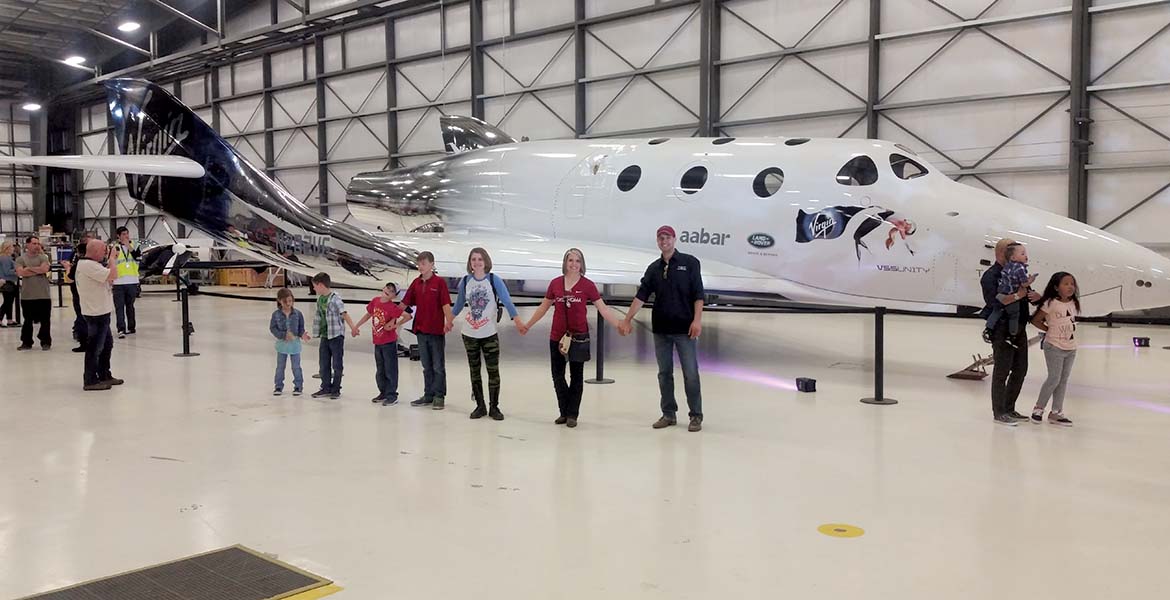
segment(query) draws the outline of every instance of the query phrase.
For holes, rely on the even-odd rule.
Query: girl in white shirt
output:
[[[1041,423],[1049,398],[1053,400],[1052,409],[1048,417],[1050,425],[1072,426],[1072,421],[1063,415],[1063,404],[1066,388],[1077,351],[1076,320],[1080,312],[1077,283],[1074,276],[1066,272],[1058,272],[1052,276],[1038,304],[1039,308],[1033,317],[1032,324],[1045,333],[1042,345],[1048,369],[1048,376],[1042,387],[1031,417],[1032,422]]]

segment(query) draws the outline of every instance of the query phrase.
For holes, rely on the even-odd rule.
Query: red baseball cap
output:
[[[656,234],[656,237],[661,235],[665,233],[672,237],[677,237],[676,233],[673,227],[668,225],[664,225],[659,227]]]

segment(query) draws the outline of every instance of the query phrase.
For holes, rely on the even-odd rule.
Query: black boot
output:
[[[482,389],[473,387],[473,396],[476,403],[476,407],[470,415],[470,419],[478,419],[488,414],[484,401]]]
[[[493,420],[500,421],[504,420],[504,416],[499,409],[499,390],[491,390],[490,410],[488,414]]]

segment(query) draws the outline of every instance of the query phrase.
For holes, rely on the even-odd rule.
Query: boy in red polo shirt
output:
[[[411,402],[412,406],[430,406],[435,410],[442,410],[445,406],[446,384],[445,361],[445,335],[449,330],[448,322],[454,320],[451,307],[450,293],[445,280],[434,273],[434,255],[427,250],[418,254],[417,261],[420,276],[411,283],[402,303],[407,310],[414,309],[414,332],[417,338],[424,375],[425,392],[422,397]]]
[[[376,382],[379,392],[372,400],[373,403],[381,403],[384,407],[398,403],[398,381],[397,328],[410,319],[396,302],[398,287],[393,283],[386,283],[380,295],[369,302],[366,308],[366,314],[352,329],[353,336],[357,337],[360,329],[368,320],[373,320],[372,333],[376,363]]]

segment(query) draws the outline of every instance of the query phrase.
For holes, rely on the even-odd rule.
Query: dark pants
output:
[[[558,340],[549,340],[551,372],[561,417],[578,419],[583,391],[583,384],[584,362],[568,362],[566,357],[560,353]],[[569,367],[570,379],[566,384],[565,375],[566,363]]]
[[[321,339],[319,349],[319,364],[321,383],[321,389],[332,392],[340,392],[343,372],[344,343],[345,339],[344,334],[331,339]]]
[[[470,372],[472,392],[477,405],[482,408],[485,404],[481,368],[481,364],[486,363],[489,385],[490,405],[494,407],[498,406],[501,384],[499,369],[499,360],[500,348],[498,335],[493,335],[487,338],[480,339],[462,336],[463,342],[467,353]]]
[[[84,385],[90,385],[112,378],[111,368],[110,364],[113,344],[113,337],[110,330],[111,315],[107,313],[103,315],[84,317],[87,331],[86,337],[89,342],[86,346],[85,358]]]
[[[70,284],[71,295],[75,318],[72,331],[74,339],[78,341],[79,345],[84,348],[86,344],[88,327],[85,317],[81,314],[81,306],[79,294],[75,283]]]
[[[1006,323],[1001,322],[994,331],[992,336],[993,350],[992,399],[994,416],[998,416],[1016,411],[1016,402],[1021,391],[1028,369],[1028,342],[1026,334],[1021,333],[1013,338],[1017,347],[1008,344],[1009,336]]]
[[[7,318],[10,323],[15,323],[13,312],[16,298],[16,290],[14,289],[10,292],[2,292],[3,301],[0,307],[0,318]]]
[[[35,300],[21,299],[21,305],[24,318],[22,328],[21,341],[23,346],[33,346],[33,323],[40,323],[38,338],[43,346],[48,346],[52,344],[51,333],[51,299]]]
[[[441,335],[418,333],[417,338],[424,375],[424,399],[442,398],[445,400],[446,392],[445,349],[445,337]]]
[[[664,416],[674,417],[679,409],[676,400],[673,373],[675,350],[677,352],[683,373],[685,391],[690,417],[703,417],[702,406],[701,389],[697,358],[697,340],[691,338],[686,334],[654,334],[655,350],[658,366],[658,376],[661,399],[661,411]]]
[[[134,303],[139,294],[140,286],[136,284],[113,285],[113,296],[115,307],[117,330],[121,332],[136,331],[136,323]]]
[[[393,342],[374,346],[374,352],[376,364],[376,384],[381,398],[397,400],[398,396],[398,365],[397,342]]]

